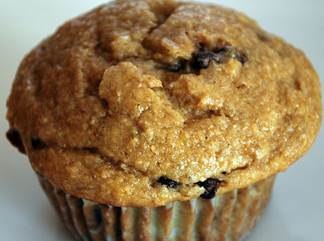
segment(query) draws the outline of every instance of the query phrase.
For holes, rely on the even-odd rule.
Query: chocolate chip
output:
[[[165,176],[161,176],[158,180],[159,183],[163,185],[165,185],[170,188],[176,188],[180,185],[181,185],[180,183],[168,178]]]
[[[21,153],[25,153],[25,149],[19,132],[18,130],[12,128],[7,131],[6,136],[10,143],[18,149]]]
[[[35,150],[39,150],[43,149],[47,147],[46,143],[39,138],[33,137],[31,140],[32,148]]]
[[[247,61],[248,61],[247,56],[243,53],[239,51],[238,50],[238,49],[232,46],[228,45],[225,46],[215,51],[217,55],[223,56],[224,59],[228,59],[230,58],[238,60],[243,66]]]
[[[94,154],[98,153],[98,149],[95,147],[85,147],[81,149],[85,150],[84,151]]]
[[[163,68],[170,72],[189,73],[199,73],[200,70],[208,68],[209,64],[213,61],[217,64],[222,64],[226,63],[230,59],[235,59],[239,61],[243,66],[248,60],[246,55],[238,50],[238,49],[234,47],[229,45],[222,46],[224,47],[213,49],[215,50],[210,50],[205,47],[200,47],[198,51],[194,52],[190,60],[183,59],[179,59],[172,64]]]
[[[201,198],[206,199],[211,199],[215,197],[216,193],[215,191],[208,191],[210,192],[205,191],[204,193],[200,195]]]
[[[213,52],[203,49],[193,54],[192,63],[191,62],[191,67],[197,70],[208,68],[210,62],[214,60],[217,63],[221,63],[220,56],[219,56]]]
[[[209,178],[203,182],[197,182],[196,184],[201,187],[205,188],[205,192],[200,196],[205,199],[210,199],[214,198],[217,190],[221,182],[217,179],[213,178]]]
[[[247,63],[248,62],[248,58],[244,53],[240,52],[239,53],[236,57],[237,60],[243,65]]]
[[[181,72],[186,69],[186,68],[188,61],[188,60],[183,59],[179,59],[177,60],[173,63],[169,65],[164,67],[164,69],[165,69],[170,72]]]
[[[102,99],[100,99],[101,101],[101,105],[104,109],[108,109],[108,105],[109,106],[107,101]]]

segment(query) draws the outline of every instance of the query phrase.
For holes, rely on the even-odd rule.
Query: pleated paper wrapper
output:
[[[85,241],[238,241],[243,239],[251,230],[255,225],[258,219],[267,205],[270,197],[274,181],[274,177],[272,177],[243,189],[235,190],[208,200],[200,198],[184,202],[175,202],[165,206],[153,208],[145,208],[117,207],[99,204],[79,198],[73,196],[55,187],[45,178],[38,175],[42,187],[60,218],[76,240]]]

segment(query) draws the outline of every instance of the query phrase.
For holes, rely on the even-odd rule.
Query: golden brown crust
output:
[[[307,151],[314,140],[319,129],[322,111],[319,79],[311,65],[302,52],[276,37],[265,32],[252,20],[240,13],[219,6],[188,3],[176,3],[172,1],[122,0],[98,8],[65,24],[52,36],[43,42],[26,57],[19,68],[8,104],[8,117],[11,127],[19,130],[34,169],[46,176],[56,185],[77,196],[112,205],[149,206],[163,205],[176,200],[189,200],[202,194],[205,190],[194,183],[211,178],[217,178],[224,181],[220,189],[221,193],[247,186],[285,169]],[[203,47],[214,52],[207,68],[198,68],[193,59]],[[182,184],[174,189],[161,185],[157,181],[162,175]]]

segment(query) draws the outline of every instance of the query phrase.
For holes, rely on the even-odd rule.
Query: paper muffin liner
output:
[[[55,187],[45,178],[38,175],[40,183],[59,216],[67,228],[77,240],[88,241],[162,241],[229,241],[238,241],[243,239],[255,225],[257,220],[261,215],[268,203],[275,177],[272,177],[243,189],[238,189],[208,200],[200,198],[184,202],[175,202],[166,206],[151,208],[116,207],[112,206],[99,204],[75,197]]]

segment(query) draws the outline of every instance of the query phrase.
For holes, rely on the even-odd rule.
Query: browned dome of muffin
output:
[[[86,14],[66,23],[33,50],[23,61],[17,74],[8,104],[8,117],[12,130],[8,135],[19,148],[27,153],[35,170],[46,177],[55,185],[74,195],[98,202],[119,206],[159,206],[174,201],[182,201],[209,194],[210,185],[219,186],[220,193],[247,186],[285,169],[309,149],[319,129],[321,117],[321,101],[319,80],[312,66],[303,53],[277,37],[265,32],[252,20],[241,13],[219,6],[194,3],[180,3],[164,0],[122,0],[103,5]]]

